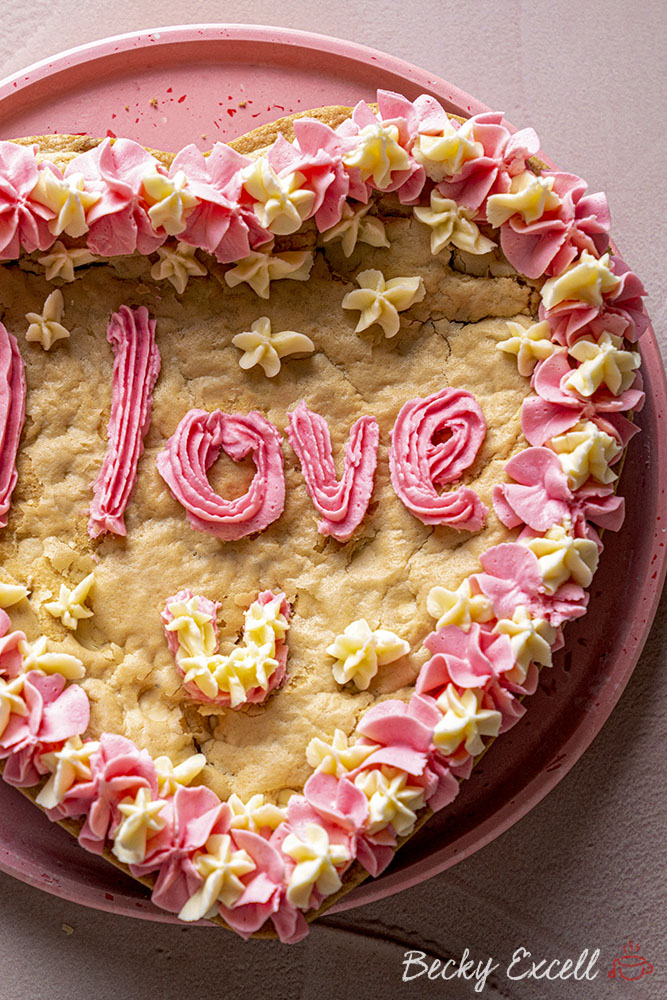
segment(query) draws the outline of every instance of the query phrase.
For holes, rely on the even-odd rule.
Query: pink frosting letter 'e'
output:
[[[186,509],[192,528],[212,534],[222,540],[236,540],[263,530],[281,515],[284,508],[285,486],[280,434],[271,422],[255,410],[246,416],[225,414],[218,410],[211,412],[193,409],[184,416],[164,449],[157,457],[157,469],[174,496]],[[214,492],[207,478],[207,472],[223,450],[237,463],[251,453],[257,469],[248,491],[242,496],[232,500],[226,500]]]
[[[453,388],[446,388],[425,398],[416,398],[407,402],[400,410],[393,429],[389,460],[392,483],[397,495],[408,509],[426,525],[446,524],[458,530],[477,531],[484,525],[488,510],[473,490],[466,486],[439,495],[435,485],[455,482],[474,461],[485,436],[486,424],[481,408],[470,392]],[[438,442],[437,436],[448,433],[449,437]]]
[[[12,492],[17,482],[16,461],[17,449],[25,417],[25,401],[26,389],[24,367],[15,337],[0,323],[0,527],[6,527]]]
[[[107,532],[125,536],[124,512],[136,480],[138,461],[144,449],[143,439],[149,427],[152,404],[152,392],[160,369],[161,359],[155,340],[155,321],[150,319],[145,306],[134,310],[123,305],[112,317],[107,330],[107,338],[112,346],[114,353],[111,415],[107,430],[109,444],[101,469],[94,483],[88,531],[92,538]]]
[[[319,533],[330,535],[340,541],[346,541],[362,521],[370,500],[377,461],[379,430],[377,420],[371,416],[361,416],[352,427],[345,450],[344,469],[340,484],[337,479],[332,453],[330,434],[326,420],[310,410],[303,401],[289,414],[288,439],[300,461],[308,492],[322,518],[318,526]]]

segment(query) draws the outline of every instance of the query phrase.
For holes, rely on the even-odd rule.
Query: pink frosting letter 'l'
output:
[[[15,337],[0,323],[0,527],[6,527],[12,493],[17,482],[16,457],[20,437],[25,417],[25,401],[26,389],[24,367]]]
[[[138,461],[144,449],[143,439],[149,427],[152,404],[152,392],[160,370],[161,359],[155,340],[155,321],[150,319],[145,306],[134,310],[122,305],[118,312],[113,314],[107,330],[107,337],[114,351],[111,415],[107,430],[109,444],[101,469],[94,483],[88,531],[92,538],[107,532],[125,536],[124,512],[136,481]]]
[[[425,524],[446,524],[458,530],[477,531],[484,525],[488,510],[474,491],[466,486],[439,495],[435,485],[456,481],[474,461],[485,436],[486,424],[481,408],[470,392],[453,388],[446,388],[425,398],[413,398],[401,408],[392,431],[392,443],[388,454],[392,483],[397,495],[408,509]],[[440,442],[436,436],[448,431],[450,436]]]

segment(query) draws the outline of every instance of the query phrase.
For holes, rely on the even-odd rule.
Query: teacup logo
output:
[[[629,943],[623,946],[623,954],[615,958],[608,974],[609,979],[618,977],[627,981],[635,981],[640,979],[645,975],[653,974],[653,966],[648,960],[639,954],[639,946],[634,947],[632,939]]]

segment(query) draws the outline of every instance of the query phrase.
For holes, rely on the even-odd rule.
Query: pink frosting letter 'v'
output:
[[[285,486],[280,434],[271,422],[254,410],[247,415],[225,414],[218,409],[210,413],[194,408],[184,416],[156,460],[158,471],[169,487],[173,495],[186,509],[192,528],[212,534],[222,540],[236,540],[263,530],[281,515],[284,508]],[[237,463],[251,453],[257,471],[245,495],[232,500],[225,499],[214,492],[207,478],[207,472],[223,450]]]
[[[376,466],[379,431],[377,420],[372,416],[362,416],[352,426],[345,450],[344,469],[341,481],[337,480],[328,425],[323,417],[311,411],[303,401],[288,415],[289,423],[287,433],[291,445],[300,461],[308,492],[322,518],[318,526],[319,533],[330,535],[340,541],[346,541],[363,519],[371,497]]]
[[[152,392],[160,370],[161,360],[155,340],[155,321],[150,319],[145,306],[135,310],[123,305],[112,317],[107,330],[107,337],[114,351],[111,415],[107,431],[109,444],[101,469],[94,483],[88,531],[92,538],[107,532],[125,536],[124,512],[136,481],[138,461],[144,449],[143,439],[149,427],[152,404]]]
[[[397,495],[408,509],[425,524],[446,524],[458,530],[477,531],[484,525],[488,510],[473,489],[466,486],[439,495],[435,485],[456,481],[473,463],[485,436],[486,424],[481,408],[470,392],[453,388],[446,388],[427,397],[410,400],[401,408],[392,431],[392,442],[389,453],[391,480]],[[438,442],[437,436],[447,433],[448,437]]]

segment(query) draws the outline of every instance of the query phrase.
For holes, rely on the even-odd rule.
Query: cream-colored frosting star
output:
[[[375,743],[366,745],[349,741],[348,737],[342,730],[336,729],[330,744],[315,736],[306,748],[306,757],[309,764],[318,771],[340,778],[354,770],[364,762],[370,754],[379,748]]]
[[[353,622],[345,628],[344,632],[336,637],[333,643],[325,651],[336,660],[331,669],[336,682],[342,685],[352,680],[359,690],[366,690],[380,667],[390,663],[407,654],[410,650],[409,644],[391,631],[381,628],[372,630],[365,618]]]
[[[156,280],[168,280],[180,295],[184,292],[190,276],[203,276],[207,274],[207,269],[196,257],[196,248],[180,241],[175,246],[163,246],[156,249],[160,259],[151,266],[151,277]]]
[[[552,309],[561,302],[573,300],[587,303],[593,306],[600,306],[603,301],[603,295],[616,289],[620,283],[620,278],[610,271],[610,253],[598,259],[585,249],[578,260],[573,262],[560,276],[548,279],[543,286],[541,292],[542,301],[546,309]]]
[[[76,587],[71,589],[65,585],[61,585],[58,599],[44,604],[44,609],[52,616],[60,619],[67,628],[76,630],[81,619],[92,617],[93,611],[85,606],[94,582],[94,572],[83,579]]]
[[[398,127],[394,125],[387,125],[377,122],[368,125],[361,129],[356,139],[356,147],[343,156],[343,162],[347,167],[360,169],[363,182],[372,179],[374,186],[381,190],[390,184],[392,172],[408,170],[410,163],[408,154],[398,143],[399,133]]]
[[[510,193],[491,195],[487,201],[486,213],[489,223],[496,228],[508,221],[513,215],[520,215],[525,223],[530,224],[539,220],[545,212],[556,210],[562,203],[560,198],[553,191],[554,177],[540,177],[527,170],[511,178]]]
[[[204,917],[216,908],[219,903],[230,908],[239,899],[245,888],[240,878],[255,869],[255,864],[245,850],[235,850],[231,837],[227,834],[209,836],[204,850],[194,854],[194,865],[200,877],[204,880],[203,884],[186,903],[178,915],[182,921],[195,921]]]
[[[451,176],[460,172],[465,162],[479,157],[484,154],[483,144],[474,140],[474,123],[467,121],[457,129],[448,119],[440,134],[434,135],[419,134],[416,139],[412,151],[415,160],[424,166],[427,176],[437,183],[441,181],[447,176]]]
[[[500,619],[493,628],[494,633],[507,635],[510,639],[513,655],[520,674],[516,679],[519,684],[524,682],[529,666],[534,662],[542,666],[552,666],[551,648],[556,638],[556,630],[543,618],[533,618],[526,607],[518,606],[511,619]]]
[[[246,257],[237,262],[235,266],[225,272],[225,281],[229,287],[235,287],[243,282],[247,283],[259,297],[267,300],[270,296],[270,281],[286,279],[304,281],[308,280],[314,261],[314,254],[309,251],[290,251],[273,255],[274,241],[257,251],[253,251]]]
[[[31,342],[39,342],[44,349],[48,351],[57,340],[70,338],[70,332],[60,323],[64,309],[64,301],[60,289],[55,289],[45,300],[41,314],[31,312],[25,315],[29,324],[26,334],[26,341]]]
[[[342,866],[351,859],[350,851],[343,845],[330,843],[326,830],[317,823],[309,823],[305,825],[304,840],[291,832],[282,843],[282,851],[297,862],[290,876],[286,893],[288,901],[293,905],[306,910],[314,887],[324,895],[329,895],[338,890],[342,883],[335,866]]]
[[[159,794],[165,797],[174,795],[178,787],[189,786],[195,778],[199,776],[208,761],[204,754],[198,753],[189,757],[176,766],[167,755],[158,756],[154,761],[158,785]]]
[[[90,756],[99,749],[100,743],[96,741],[83,742],[79,735],[69,738],[60,750],[41,755],[41,761],[48,769],[51,776],[36,798],[37,804],[46,809],[51,809],[56,807],[76,781],[90,781],[92,776],[90,765]]]
[[[532,324],[526,327],[516,321],[507,321],[507,328],[511,336],[497,344],[497,348],[509,354],[515,355],[517,359],[517,367],[520,374],[525,377],[530,377],[538,361],[544,360],[552,355],[556,349],[551,339],[551,331],[549,323],[545,321]]]
[[[173,601],[169,603],[168,609],[172,616],[172,620],[165,626],[167,631],[176,632],[179,645],[178,656],[212,655],[216,647],[216,635],[212,616],[199,608],[199,598],[196,594],[185,601]]]
[[[373,768],[359,773],[354,780],[354,784],[364,793],[369,803],[369,815],[367,831],[371,835],[391,825],[398,836],[406,835],[412,832],[417,818],[417,811],[423,807],[425,800],[423,787],[408,785],[408,775],[404,772],[384,765],[379,769]]]
[[[85,191],[85,180],[83,174],[75,173],[61,179],[49,168],[40,170],[37,183],[30,195],[31,199],[44,205],[56,213],[56,217],[48,222],[50,232],[55,235],[65,234],[75,238],[84,235],[88,230],[86,215],[90,208],[99,201],[101,194]]]
[[[184,171],[178,170],[172,178],[153,169],[142,178],[142,186],[145,199],[149,206],[148,215],[155,230],[162,228],[170,235],[177,235],[185,230],[187,216],[198,203],[198,199],[188,190],[188,182]]]
[[[270,802],[265,802],[262,794],[256,794],[251,796],[246,804],[235,792],[226,800],[231,812],[230,828],[235,829],[244,829],[254,833],[266,828],[274,830],[286,819],[287,811]]]
[[[573,537],[563,525],[555,525],[542,537],[520,539],[521,543],[536,555],[541,576],[548,594],[554,594],[561,585],[571,579],[576,583],[585,588],[590,585],[598,563],[599,555],[596,543],[586,538]]]
[[[267,317],[261,317],[251,324],[251,330],[237,334],[231,342],[243,352],[238,364],[245,371],[259,364],[268,378],[274,377],[280,371],[282,358],[297,353],[309,353],[315,350],[315,344],[306,335],[293,331],[284,331],[274,334],[271,330],[271,320]]]
[[[617,477],[610,467],[610,463],[615,459],[622,449],[616,438],[609,434],[592,421],[579,421],[570,431],[552,438],[548,445],[558,455],[563,471],[568,477],[573,489],[578,489],[590,476],[604,485],[613,482]]]
[[[460,692],[451,682],[438,698],[436,703],[444,717],[436,724],[433,734],[433,744],[446,756],[452,755],[463,742],[468,753],[475,756],[481,753],[485,746],[482,736],[497,737],[503,717],[499,711],[481,708],[481,692],[469,688]]]
[[[85,677],[85,669],[81,660],[75,656],[59,651],[47,652],[47,636],[41,636],[31,644],[23,640],[19,641],[19,649],[23,658],[23,670],[27,672],[31,670],[38,670],[45,674],[59,673],[69,680],[76,680]]]
[[[253,602],[244,613],[244,637],[245,641],[256,646],[275,645],[276,641],[284,638],[289,628],[288,621],[281,611],[282,596],[276,595],[267,603]]]
[[[144,861],[150,834],[154,834],[165,828],[166,821],[159,815],[166,803],[164,799],[153,800],[150,788],[143,787],[138,790],[136,798],[126,797],[118,804],[118,809],[123,818],[112,834],[113,841],[112,852],[121,862],[128,864],[139,864]]]
[[[450,590],[441,586],[432,587],[427,597],[427,609],[429,614],[437,620],[436,629],[449,625],[455,625],[468,632],[473,622],[487,622],[493,618],[493,610],[491,602],[481,593],[472,593],[469,578],[465,578],[456,590]]]
[[[361,314],[355,330],[356,334],[376,323],[382,327],[386,338],[392,338],[398,333],[400,326],[398,313],[423,300],[425,296],[424,280],[419,276],[394,278],[386,281],[381,271],[370,269],[357,274],[356,279],[360,287],[346,294],[341,305],[345,309],[360,310]]]
[[[283,637],[290,625],[280,611],[281,599],[277,598],[262,606],[257,600],[247,609],[242,645],[236,647],[228,656],[215,652],[216,640],[211,617],[198,609],[196,595],[186,602],[176,601],[169,604],[168,609],[174,617],[164,628],[177,633],[179,645],[175,658],[184,675],[184,683],[195,684],[206,697],[215,698],[222,693],[229,695],[232,708],[245,702],[249,690],[259,687],[266,689],[273,674],[279,665],[276,656],[276,642]],[[256,637],[264,640],[260,645],[256,641]]]
[[[22,585],[12,584],[4,582],[0,582],[0,608],[4,609],[16,604],[28,596],[28,589]]]
[[[49,281],[59,278],[66,282],[72,282],[75,278],[75,269],[96,260],[96,256],[84,248],[68,248],[61,241],[57,241],[47,255],[38,258],[39,263],[45,267],[45,277]]]
[[[597,341],[585,336],[574,343],[569,349],[569,354],[581,363],[566,380],[565,386],[578,392],[581,396],[590,397],[602,384],[606,385],[612,394],[618,396],[632,385],[635,378],[635,371],[640,366],[641,360],[639,353],[623,350],[623,339],[604,330]]]
[[[22,697],[22,693],[24,684],[24,675],[20,675],[8,681],[0,677],[0,736],[3,734],[9,721],[11,713],[25,717],[28,713],[28,709]]]
[[[494,242],[483,236],[473,220],[476,212],[450,199],[444,197],[434,188],[430,196],[430,208],[422,207],[414,207],[414,214],[417,219],[431,228],[431,253],[435,255],[450,244],[471,254],[485,254],[497,246]]]
[[[242,171],[243,187],[256,200],[253,209],[262,227],[277,235],[286,235],[297,231],[305,219],[311,214],[315,201],[315,193],[303,186],[306,179],[300,171],[283,174],[277,174],[272,168],[265,157],[260,156]]]
[[[358,242],[375,247],[389,247],[390,243],[387,238],[384,223],[376,216],[367,214],[372,206],[371,201],[366,205],[361,204],[355,209],[346,201],[343,206],[341,221],[321,233],[322,242],[326,243],[340,239],[343,252],[346,257],[350,257]]]

